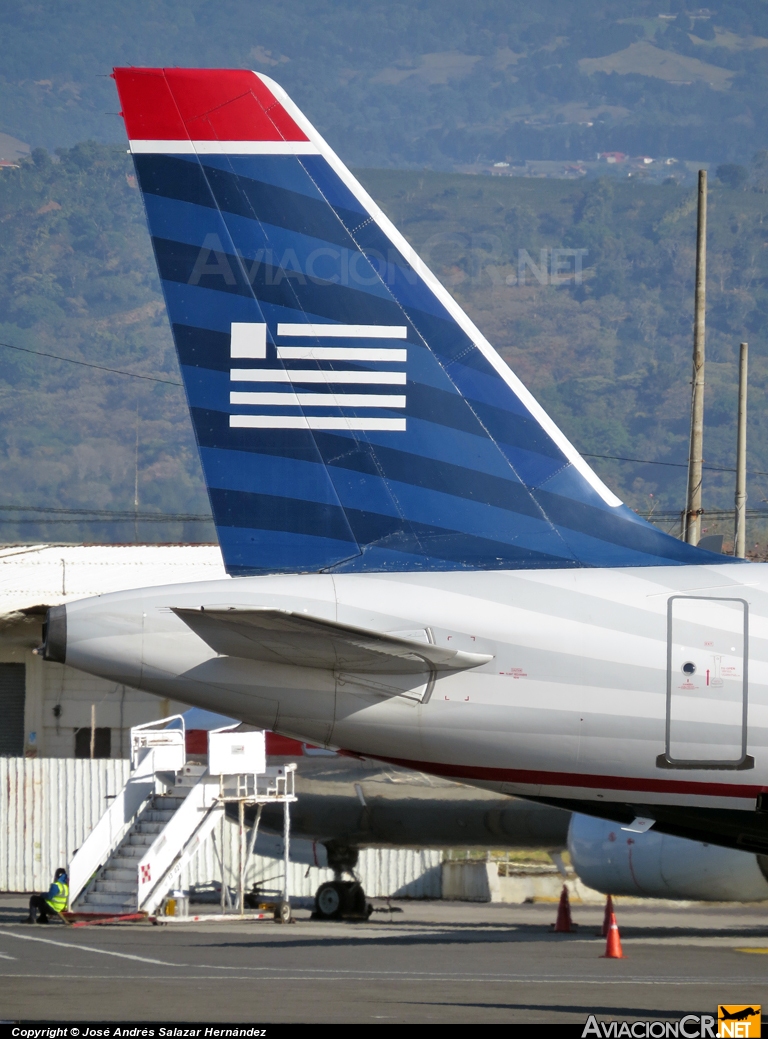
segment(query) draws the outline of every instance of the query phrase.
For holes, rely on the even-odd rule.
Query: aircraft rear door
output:
[[[712,597],[673,596],[668,603],[668,635],[666,753],[657,760],[658,766],[669,768],[752,768],[755,760],[747,757],[748,659],[748,604],[744,599]]]

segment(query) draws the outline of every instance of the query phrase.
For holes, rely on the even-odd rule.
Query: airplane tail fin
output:
[[[724,560],[673,539],[640,519],[605,486],[281,88],[267,77],[250,71],[120,68],[115,75],[225,563],[230,574],[514,569],[678,564]]]

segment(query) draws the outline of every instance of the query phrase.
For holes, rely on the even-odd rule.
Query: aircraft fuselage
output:
[[[304,740],[457,778],[506,793],[609,814],[603,805],[671,806],[753,813],[761,791],[768,788],[768,594],[768,569],[764,564],[405,574],[264,576],[130,591],[75,602],[66,607],[66,663],[75,668],[232,716]],[[493,656],[487,664],[444,675],[361,675],[218,655],[170,610],[174,607],[278,607],[379,632],[426,632],[435,644]]]

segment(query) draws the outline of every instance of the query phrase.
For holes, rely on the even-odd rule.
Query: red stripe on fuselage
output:
[[[588,788],[644,793],[673,793],[677,794],[754,799],[761,793],[768,792],[765,787],[754,785],[745,785],[670,779],[651,779],[632,777],[521,770],[457,765],[401,759],[376,755],[378,759],[410,769],[457,779],[507,783],[530,786]],[[355,752],[339,751],[356,756]]]
[[[114,73],[129,140],[183,141],[308,141],[307,137],[256,74],[248,70],[115,68]]]

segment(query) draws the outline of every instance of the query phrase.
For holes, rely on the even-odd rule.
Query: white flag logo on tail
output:
[[[268,429],[406,431],[406,419],[353,414],[359,409],[405,409],[407,348],[390,345],[389,341],[405,340],[408,332],[406,326],[306,324],[281,323],[277,328],[277,358],[292,365],[278,369],[265,367],[231,368],[231,383],[271,383],[270,390],[231,390],[229,404],[259,408],[259,413],[234,413],[230,415],[230,427]],[[231,359],[266,360],[266,324],[231,323]],[[334,362],[332,367],[293,368],[293,363],[302,362]],[[301,407],[302,415],[280,414],[273,410],[282,407]],[[302,344],[296,339],[334,340],[332,345]],[[374,345],[343,345],[349,339],[379,342]],[[378,387],[382,392],[358,392],[364,387]],[[342,411],[342,415],[327,415],[328,408]]]

